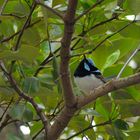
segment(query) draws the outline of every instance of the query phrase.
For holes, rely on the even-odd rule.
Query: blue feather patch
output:
[[[84,68],[88,71],[90,71],[90,66],[89,68],[88,64],[84,63]]]
[[[93,72],[100,72],[100,70],[96,70]]]
[[[87,59],[90,64],[94,66],[95,66],[95,64],[92,59],[89,58]]]

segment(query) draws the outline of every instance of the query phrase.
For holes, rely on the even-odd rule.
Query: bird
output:
[[[96,88],[101,85],[105,83],[106,83],[106,81],[102,75],[100,71],[96,66],[93,60],[89,58],[86,58],[84,55],[84,57],[79,64],[76,69],[74,73],[74,80],[76,84],[82,92],[86,93],[90,93],[94,88]]]

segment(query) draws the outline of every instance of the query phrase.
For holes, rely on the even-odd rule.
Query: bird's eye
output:
[[[90,71],[90,68],[87,63],[84,63],[84,68],[88,71]]]

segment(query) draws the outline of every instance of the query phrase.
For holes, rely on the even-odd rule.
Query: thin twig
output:
[[[91,125],[87,127],[73,135],[66,139],[67,140],[69,140],[77,136],[86,131],[95,127],[103,126],[109,124],[113,123],[111,122],[113,121],[108,121],[94,125]]]
[[[80,41],[80,39],[81,41],[83,36],[84,37],[87,33],[91,31],[97,27],[98,27],[104,24],[114,20],[114,19],[118,18],[118,16],[115,16],[111,17],[111,18],[104,21],[102,21],[92,26],[88,29],[78,35],[80,37],[82,38],[80,38],[76,41],[76,42],[71,48],[73,51],[76,46]],[[76,39],[76,37],[75,37],[71,39],[73,40],[72,41]]]
[[[49,27],[49,26],[46,22],[47,26],[47,34],[48,40],[49,50],[52,55],[51,43],[50,38]]]
[[[1,123],[0,128],[0,133],[4,127],[8,125],[8,121],[12,118],[7,114],[5,117],[4,121]]]
[[[17,35],[20,34],[21,30],[18,31],[12,35],[8,37],[1,40],[0,39],[0,44],[8,41],[12,39]],[[27,29],[33,26],[41,21],[41,19],[38,20],[28,25],[25,29]]]
[[[19,16],[13,13],[2,13],[2,16],[7,16],[16,17],[14,18],[22,19],[26,17],[27,16],[22,15],[24,16]]]
[[[129,26],[136,21],[133,21],[129,23],[123,27],[112,34],[103,39],[101,42],[96,45],[96,47],[91,50],[87,52],[82,53],[71,56],[72,57],[76,57],[86,54],[90,54],[103,44],[104,42],[115,35],[123,30]]]
[[[5,7],[6,7],[6,5],[8,2],[8,0],[4,0],[4,2],[0,10],[0,14],[1,16],[3,12]]]
[[[116,78],[117,79],[118,79],[122,76],[121,75],[128,64],[131,60],[136,54],[140,49],[140,47],[139,47],[136,49],[135,50],[128,59],[123,66]]]
[[[31,18],[33,12],[36,6],[36,2],[33,2],[32,7],[31,9],[28,17],[22,28],[20,33],[19,34],[16,44],[14,49],[15,51],[19,48],[19,44],[22,36],[24,32],[24,31],[28,25]]]
[[[40,129],[32,138],[32,140],[35,140],[40,133],[44,130],[44,127]]]
[[[13,78],[11,74],[8,73],[2,61],[0,61],[0,67],[4,74],[7,78],[13,88],[17,93],[18,95],[27,101],[30,102],[36,111],[37,114],[40,118],[42,122],[42,123],[44,126],[46,136],[47,136],[48,128],[48,124],[47,119],[45,115],[39,107],[37,103],[36,103],[32,97],[28,96],[21,90],[16,82]]]
[[[84,36],[89,32],[95,28],[104,24],[113,20],[117,18],[116,16],[115,16],[111,18],[96,24],[97,25],[95,25],[91,27],[87,30],[86,30],[78,35],[79,36],[83,37]],[[36,71],[34,75],[35,76],[37,76],[40,71],[44,68],[44,64],[45,65],[51,61],[52,60],[52,56],[54,55],[50,54],[49,54],[47,58],[44,59],[40,65],[40,66]],[[74,49],[80,41],[82,38],[79,38],[76,42],[71,48],[71,50],[75,50]],[[59,48],[57,49],[52,53],[55,54],[61,49]],[[75,36],[73,39],[72,37],[72,41],[73,41],[77,38]],[[60,56],[61,55],[57,55],[56,57]]]
[[[42,6],[49,10],[50,11],[62,19],[63,19],[63,15],[58,12],[52,8],[42,3],[38,0],[35,0],[37,4]]]
[[[79,19],[88,13],[94,8],[98,5],[102,3],[104,0],[99,0],[98,2],[93,5],[88,9],[80,15],[79,16],[75,18],[75,21],[79,20]]]
[[[13,97],[8,104],[8,105],[0,118],[0,120],[2,120],[10,106],[13,101]]]

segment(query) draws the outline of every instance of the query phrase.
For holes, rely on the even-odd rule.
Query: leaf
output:
[[[105,69],[115,63],[118,59],[120,55],[120,50],[118,50],[116,51],[110,55],[108,57],[102,69],[103,72],[104,70]]]
[[[28,120],[28,122],[33,120],[33,113],[30,109],[26,108],[23,114],[23,119],[26,123]]]
[[[130,0],[127,0],[125,4],[126,7],[124,7],[128,9],[127,10],[131,12],[131,15],[135,14],[133,15],[135,15],[139,13],[140,11],[139,9],[140,5],[140,1],[138,0],[132,0],[134,1]]]
[[[13,118],[21,120],[22,119],[25,108],[25,105],[21,104],[17,104],[19,105],[15,105],[11,108],[10,113],[10,114]]]
[[[45,87],[51,90],[53,90],[53,87],[54,85],[50,83],[41,81],[41,83],[40,81],[41,86]]]
[[[19,50],[14,52],[14,51],[9,50],[5,50],[0,52],[0,59],[5,60],[9,60],[11,61],[16,60],[20,60],[24,62],[30,64],[28,63],[33,63],[33,62],[39,54],[39,49],[34,47],[24,46],[22,46]]]
[[[45,107],[43,103],[42,102],[39,97],[35,97],[34,100],[37,104],[39,108],[43,110],[44,108],[45,110]]]
[[[65,1],[66,0],[53,0],[52,5],[52,7],[54,7],[58,5],[62,5]]]
[[[129,128],[129,126],[124,120],[118,119],[116,120],[115,120],[114,124],[116,128],[123,130],[128,130]]]
[[[57,85],[58,93],[61,93],[62,91],[61,85],[60,82],[59,70],[57,60],[55,56],[53,58],[53,72],[52,70],[53,78],[54,80]]]
[[[33,126],[32,124],[30,131],[31,129],[31,136],[33,136],[43,128],[43,125],[41,121],[37,121],[39,122],[33,122]]]
[[[22,46],[18,52],[17,56],[18,58],[19,59],[24,62],[27,63],[33,63],[33,62],[37,57],[37,55],[38,57],[40,53],[39,52],[39,48],[34,47],[30,46]]]
[[[116,64],[114,65],[109,67],[104,70],[104,75],[105,77],[109,77],[113,75],[117,76],[121,69],[124,65],[125,64]],[[121,76],[121,77],[125,77],[133,74],[133,70],[130,66],[126,66]]]
[[[93,3],[93,1],[91,0],[80,0],[80,2],[84,9],[86,9],[90,8],[90,7]]]
[[[123,38],[124,41],[127,39],[134,39],[129,42],[130,41],[128,40],[128,42],[121,42],[123,43],[122,46],[123,46],[124,43],[127,44],[126,43],[129,45],[126,46],[132,46],[130,45],[129,44],[129,43],[134,43],[132,42],[136,43],[135,40],[139,41],[140,36],[139,31],[140,33],[140,26],[136,24],[132,24],[127,27],[129,28],[126,28],[120,32],[118,33],[121,35],[126,38]],[[128,21],[120,22],[122,21],[116,21],[114,23],[110,24],[109,25],[109,29],[110,27],[111,31],[115,32],[116,30],[120,29],[128,24]]]
[[[139,102],[140,100],[140,95],[139,90],[138,90],[134,87],[128,87],[125,89],[128,93],[129,94],[130,94],[135,101]]]
[[[39,90],[40,84],[38,78],[34,77],[29,77],[25,78],[25,79],[23,83],[23,91],[26,93],[32,93],[40,91]]]
[[[28,15],[29,13],[29,9],[27,4],[23,1],[19,1],[14,7],[14,10],[18,13],[22,15],[26,15],[24,14]]]
[[[34,46],[39,44],[41,40],[40,35],[37,29],[33,27],[31,28],[30,28],[24,31],[23,37],[23,41],[25,45],[26,44],[29,45]]]
[[[107,18],[111,18],[111,17],[113,13],[114,11],[115,13],[115,9],[117,5],[117,1],[114,1],[112,2],[107,5],[106,4],[105,11],[105,15]]]
[[[96,111],[101,114],[102,118],[103,116],[107,121],[109,118],[109,113],[105,107],[103,105],[101,100],[99,98],[96,102]]]
[[[15,135],[17,134],[15,134],[10,132],[8,134],[7,132],[6,139],[7,140],[21,140],[23,139],[19,137]]]
[[[95,110],[91,109],[86,109],[84,110],[83,110],[81,114],[86,115],[90,115],[99,117],[100,116],[102,115]]]

